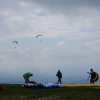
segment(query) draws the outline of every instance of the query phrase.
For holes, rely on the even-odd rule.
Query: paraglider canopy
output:
[[[42,35],[37,35],[36,38],[40,37],[38,36],[44,36]],[[40,41],[41,43],[41,40]]]
[[[42,35],[37,35],[36,38],[40,36],[44,36]]]
[[[14,41],[12,42],[18,44],[18,42],[16,41]],[[16,49],[16,48],[17,47],[13,48]]]
[[[18,44],[18,42],[16,41],[14,41],[12,42]]]

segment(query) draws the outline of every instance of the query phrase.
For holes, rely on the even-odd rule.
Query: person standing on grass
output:
[[[29,78],[29,77],[33,76],[33,74],[29,72],[23,74],[23,75],[25,82],[26,85],[29,81],[30,83]]]
[[[91,83],[95,84],[93,83],[99,79],[99,77],[98,73],[93,71],[93,69],[91,69],[89,70],[91,71],[86,73],[90,74],[91,79],[90,77],[90,83]]]
[[[58,80],[57,85],[60,81],[60,84],[62,84],[62,80],[61,82],[62,77],[62,73],[60,71],[59,69],[56,75],[58,78]]]

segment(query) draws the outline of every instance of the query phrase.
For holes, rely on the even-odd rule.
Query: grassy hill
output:
[[[100,100],[100,89],[99,85],[95,86],[97,85],[89,85],[89,84],[85,86],[78,85],[74,86],[76,85],[71,86],[67,84],[65,85],[63,86],[65,87],[59,88],[44,89],[40,89],[26,88],[22,88],[22,85],[18,84],[3,84],[2,86],[5,88],[1,91],[0,92],[0,100]]]

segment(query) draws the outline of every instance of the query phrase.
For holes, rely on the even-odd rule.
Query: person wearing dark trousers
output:
[[[58,77],[58,81],[57,84],[60,84],[58,83],[62,84],[61,78],[62,80],[62,74],[60,70],[59,69],[56,75]]]

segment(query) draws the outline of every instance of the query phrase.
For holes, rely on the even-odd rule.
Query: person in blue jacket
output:
[[[60,71],[59,69],[56,75],[58,77],[58,81],[57,84],[60,84],[58,83],[62,84],[62,80],[61,82],[62,77],[62,73]]]

